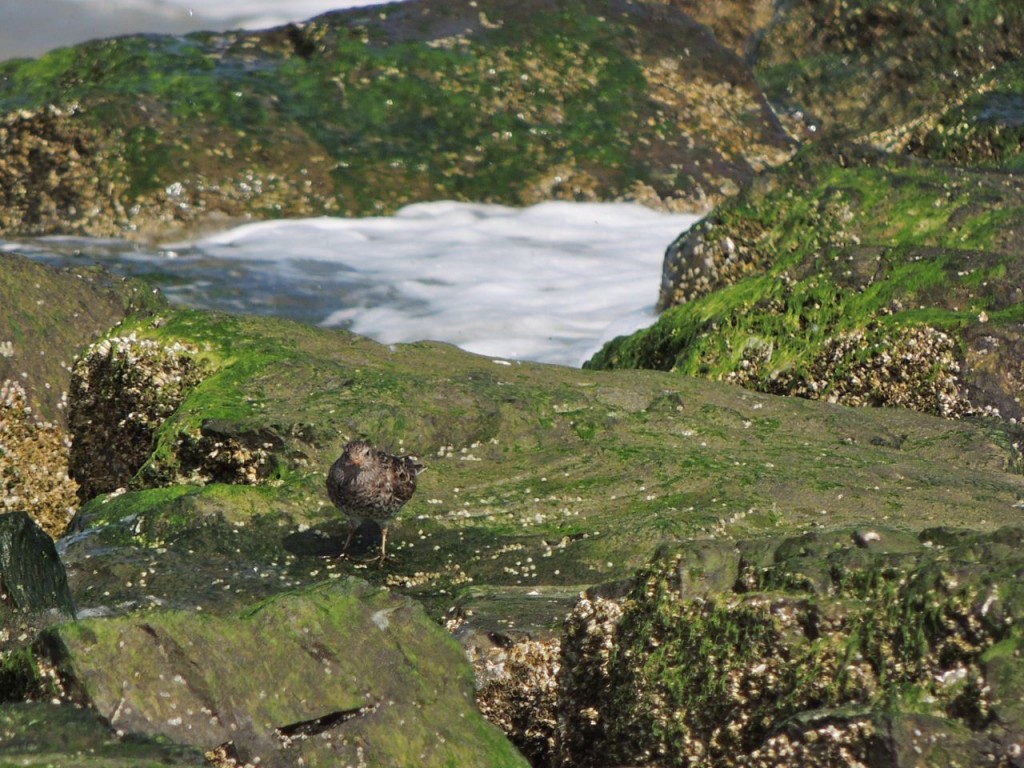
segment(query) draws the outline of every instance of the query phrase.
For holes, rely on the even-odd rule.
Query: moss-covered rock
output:
[[[434,342],[387,347],[340,331],[313,329],[285,321],[170,310],[119,328],[119,332],[171,349],[186,345],[206,361],[207,374],[157,430],[151,455],[121,495],[95,497],[81,511],[65,553],[80,589],[91,586],[89,601],[110,604],[143,600],[193,601],[212,593],[207,583],[221,578],[241,591],[269,589],[268,581],[244,568],[223,568],[223,558],[249,560],[274,579],[306,581],[322,555],[337,555],[345,538],[345,522],[325,497],[324,474],[346,441],[358,437],[414,455],[427,465],[416,495],[399,516],[394,532],[394,564],[368,575],[430,600],[439,617],[457,601],[454,593],[472,583],[465,600],[481,606],[536,604],[536,624],[557,621],[571,603],[572,587],[630,576],[660,544],[710,532],[767,532],[882,519],[916,530],[954,516],[964,524],[986,527],[1013,522],[1023,480],[1005,470],[1016,459],[1008,436],[996,422],[950,424],[911,412],[853,410],[753,393],[711,382],[650,372],[596,372],[483,358]],[[220,475],[226,440],[258,446],[264,472]],[[529,597],[530,590],[547,586],[566,590],[553,603]],[[203,554],[186,574],[162,574],[180,560]],[[501,599],[481,599],[487,587],[513,590]],[[125,574],[150,569],[143,588]],[[343,560],[328,566],[345,570],[360,566]],[[105,554],[100,564],[88,555],[98,546]]]
[[[1022,724],[1004,707],[1020,698],[1019,622],[1022,596],[1019,581],[1021,528],[982,535],[938,529],[923,532],[918,540],[893,531],[870,527],[787,539],[740,541],[710,561],[698,543],[667,551],[639,574],[635,589],[613,611],[601,598],[584,599],[573,614],[563,657],[562,700],[564,764],[590,766],[635,765],[894,765],[900,756],[915,753],[914,765],[1012,764],[1018,755]]]
[[[117,733],[157,737],[211,752],[219,749],[243,762],[274,766],[347,764],[444,766],[453,765],[521,766],[526,764],[495,727],[485,722],[472,705],[472,673],[458,645],[412,601],[354,580],[344,580],[282,595],[233,615],[156,611],[119,618],[98,618],[57,626],[40,635],[33,646],[33,664],[41,670],[36,686],[66,701],[96,710]]]
[[[383,8],[350,10],[263,32],[121,37],[53,51],[38,59],[0,63],[0,113],[7,114],[0,135],[0,224],[7,232],[166,233],[244,217],[273,217],[333,213],[361,215],[391,211],[406,203],[440,198],[523,204],[549,199],[641,199],[645,202],[702,209],[734,191],[757,170],[788,157],[792,146],[743,63],[687,15],[666,6],[584,0],[549,3],[490,0],[473,5],[418,0]]]
[[[1016,457],[1006,425],[995,420],[951,422],[904,410],[861,410],[757,393],[715,382],[648,371],[589,371],[479,357],[437,342],[384,346],[342,331],[311,328],[283,320],[166,309],[126,321],[113,335],[154,353],[124,355],[123,366],[97,366],[91,383],[117,399],[118,389],[138,389],[139,376],[171,351],[185,349],[204,374],[183,390],[173,412],[151,420],[151,451],[123,489],[88,500],[61,546],[76,604],[82,615],[113,614],[112,624],[149,643],[154,637],[137,628],[149,621],[182,621],[181,632],[204,637],[200,615],[244,617],[254,604],[323,580],[356,574],[423,601],[431,618],[444,621],[465,641],[483,638],[536,642],[504,655],[511,678],[493,677],[486,702],[496,719],[518,730],[523,747],[542,760],[561,739],[552,710],[555,640],[579,590],[593,583],[630,578],[662,544],[673,550],[696,538],[705,539],[685,594],[707,598],[703,571],[720,591],[740,577],[734,539],[855,526],[867,532],[881,520],[913,539],[915,532],[950,520],[985,531],[1018,522],[1024,481],[1011,470]],[[384,567],[368,567],[355,552],[340,558],[348,526],[326,498],[324,475],[345,442],[357,436],[416,456],[427,465],[416,494],[398,517]],[[5,684],[50,695],[48,671],[60,668],[62,638],[89,639],[71,627],[46,634],[33,654],[15,650],[4,661]],[[807,584],[828,584],[828,547],[821,547],[803,566]],[[92,426],[102,435],[126,417],[116,409],[97,409]],[[113,462],[118,443],[95,441],[96,461]],[[768,563],[772,550],[751,547],[747,562]],[[548,713],[533,721],[524,715],[540,701]],[[575,675],[610,675],[607,663],[586,674],[582,662]],[[589,739],[582,719],[573,731]]]
[[[897,405],[943,415],[958,415],[968,411],[995,412],[1011,420],[1024,417],[1019,400],[1022,378],[1018,352],[1022,302],[1017,280],[1021,253],[1019,235],[1024,223],[1024,189],[1006,174],[942,166],[881,155],[852,147],[819,145],[803,151],[793,162],[760,180],[678,239],[667,251],[659,304],[667,309],[653,327],[611,342],[588,363],[589,368],[650,367],[728,380],[764,391],[826,399],[856,405]]]

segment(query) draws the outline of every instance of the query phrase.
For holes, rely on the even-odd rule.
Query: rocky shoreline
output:
[[[241,217],[384,211],[413,199],[640,199],[656,205],[717,207],[667,251],[660,322],[606,348],[583,370],[482,358],[436,342],[386,347],[356,336],[278,320],[172,309],[149,287],[93,271],[63,272],[0,253],[0,728],[0,760],[30,765],[220,765],[847,766],[1024,764],[1021,700],[1021,367],[1019,62],[1024,9],[1008,0],[966,10],[949,1],[902,10],[883,3],[793,4],[774,10],[743,0],[709,11],[688,3],[442,4],[416,1],[379,11],[334,14],[270,32],[100,41],[0,68],[0,199],[4,232],[178,233]],[[391,534],[385,566],[372,565],[376,531],[363,531],[345,558],[346,525],[325,496],[324,475],[345,441],[358,437],[419,458],[428,468]],[[419,130],[464,116],[464,133]],[[143,86],[132,76],[141,67],[160,74]]]

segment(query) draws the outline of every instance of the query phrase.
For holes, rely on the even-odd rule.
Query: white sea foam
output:
[[[549,202],[522,209],[494,205],[438,202],[410,205],[393,216],[358,219],[323,218],[250,224],[193,243],[170,246],[171,251],[205,263],[239,261],[245,273],[264,273],[256,283],[333,307],[317,321],[324,326],[342,326],[385,343],[430,339],[450,342],[472,352],[497,357],[579,365],[611,337],[631,332],[652,322],[665,246],[697,220],[695,215],[669,215],[631,204]],[[166,292],[183,303],[205,305],[192,283],[184,288],[169,287]]]
[[[261,29],[305,20],[332,10],[379,4],[380,0],[226,0],[199,3],[195,0],[0,0],[0,60],[24,56],[38,56],[51,49],[83,42],[90,39],[140,33],[176,35],[200,30]]]

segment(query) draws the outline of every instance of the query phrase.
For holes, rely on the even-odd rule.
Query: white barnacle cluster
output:
[[[526,639],[506,648],[493,646],[488,653],[471,658],[477,673],[479,688],[476,699],[481,712],[510,735],[515,743],[530,754],[553,754],[557,748],[559,695],[560,643],[558,639],[542,640]]]
[[[766,388],[809,399],[820,399],[852,406],[895,406],[948,417],[956,417],[972,411],[961,377],[961,370],[955,340],[943,331],[924,325],[895,329],[872,325],[826,339],[807,372],[797,375],[775,368],[773,342],[751,337],[743,351],[738,369],[726,375],[726,381],[754,389]]]
[[[796,735],[788,732],[769,737],[763,746],[753,752],[744,764],[758,768],[765,768],[783,765],[840,765],[852,768],[864,768],[868,763],[866,757],[867,748],[875,732],[875,726],[868,717],[841,723],[828,723],[816,728],[810,728]]]
[[[151,406],[149,414],[143,408],[123,414],[123,419],[141,421],[164,417],[177,406],[181,392],[198,382],[197,349],[177,341],[167,344],[148,338],[141,338],[134,332],[127,335],[104,338],[93,345],[73,368],[74,386],[80,396],[98,386],[113,388],[120,399]],[[159,395],[168,392],[171,396],[165,399]]]
[[[76,477],[86,478],[82,492],[90,496],[124,485],[146,460],[152,450],[152,438],[158,428],[179,406],[186,396],[203,378],[206,369],[197,348],[179,341],[165,342],[132,332],[99,340],[74,364],[69,395],[69,421],[74,438],[71,461]],[[112,449],[118,452],[119,462],[109,461]]]
[[[0,401],[5,409],[9,409],[30,410],[25,401],[25,391],[23,386],[19,382],[9,379],[0,382]]]
[[[272,469],[271,443],[265,443],[255,446],[247,445],[238,439],[180,434],[177,444],[179,458],[189,457],[190,471],[186,478],[189,483],[206,484],[216,480],[235,484],[254,485],[263,483]]]

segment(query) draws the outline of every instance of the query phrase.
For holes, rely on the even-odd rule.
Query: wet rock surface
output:
[[[163,420],[153,420],[151,453],[125,487],[87,500],[60,547],[81,622],[26,636],[4,661],[6,681],[34,697],[74,697],[84,683],[62,682],[63,648],[114,629],[157,648],[187,647],[184,637],[213,631],[222,638],[257,605],[356,577],[423,603],[428,618],[449,628],[475,663],[480,708],[508,731],[515,744],[538,766],[595,744],[596,705],[574,703],[612,675],[615,644],[579,613],[563,628],[579,592],[598,582],[627,584],[591,593],[589,610],[612,631],[634,574],[664,545],[657,564],[685,542],[700,565],[679,589],[698,602],[732,589],[741,572],[736,540],[857,525],[866,543],[879,520],[904,532],[886,535],[889,551],[920,550],[916,532],[951,520],[986,531],[1017,522],[1024,481],[1006,470],[1016,456],[999,421],[953,422],[902,410],[859,410],[762,394],[694,378],[668,378],[657,372],[597,372],[495,360],[432,342],[386,347],[341,331],[318,330],[279,320],[166,310],[124,323],[111,335],[154,354],[130,356],[111,385],[131,392],[150,361],[187,348],[205,360],[203,375]],[[348,526],[326,497],[325,473],[344,443],[359,436],[418,459],[427,466],[416,494],[396,520],[384,566],[373,565],[381,533],[362,529],[347,556],[341,556]],[[222,755],[289,754],[271,730],[326,717],[320,710],[278,717],[258,736],[203,733],[201,748]],[[113,652],[104,665],[122,680],[135,666],[174,678],[163,664]],[[807,584],[828,585],[828,546],[807,547]],[[170,734],[170,714],[131,720],[124,733]],[[241,446],[258,453],[265,472],[212,471],[234,463]],[[290,640],[261,630],[261,653],[290,655]],[[117,409],[90,409],[98,434],[125,418]],[[210,664],[206,687],[222,687],[234,674]],[[112,713],[124,692],[119,682],[103,701]],[[747,560],[769,564],[773,545],[767,543]],[[102,465],[118,445],[93,447]],[[324,733],[354,728],[329,719]],[[764,745],[743,741],[751,755]],[[458,675],[472,676],[466,660]]]
[[[10,617],[6,615],[9,610],[24,614],[33,614],[52,610],[62,618],[74,618],[74,607],[63,566],[52,541],[26,512],[0,514],[0,611],[5,625]]]

